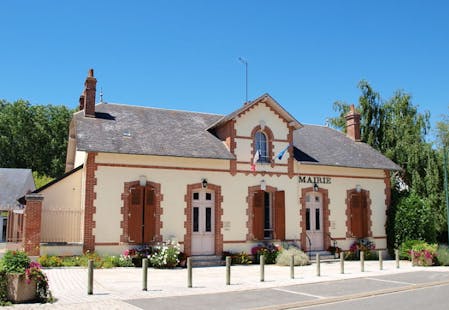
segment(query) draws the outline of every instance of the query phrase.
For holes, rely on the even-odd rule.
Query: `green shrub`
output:
[[[444,266],[449,266],[449,250],[448,246],[444,245],[439,245],[437,250],[436,253],[436,258],[439,265]]]
[[[172,268],[176,267],[179,263],[180,247],[178,243],[168,241],[160,245],[154,247],[154,253],[149,256],[149,261],[152,266],[156,268]]]
[[[281,247],[276,245],[272,243],[266,243],[268,244],[264,244],[253,247],[251,250],[252,255],[254,255],[256,259],[255,260],[256,263],[259,263],[260,259],[260,256],[263,255],[265,260],[266,265],[267,264],[275,264],[276,262],[276,258],[278,255],[281,249]]]
[[[285,266],[289,266],[291,261],[291,256],[294,255],[294,265],[297,266],[302,266],[307,265],[309,264],[309,260],[307,256],[304,252],[297,248],[293,246],[292,246],[287,249],[282,249],[276,258],[276,264],[278,265]]]
[[[407,240],[400,245],[399,250],[399,257],[400,259],[404,259],[411,260],[411,253],[412,247],[416,245],[425,242],[421,240]]]
[[[1,266],[2,264],[2,270],[3,270],[7,273],[24,273],[27,268],[29,268],[31,260],[30,259],[26,253],[22,251],[8,251],[3,255]]]
[[[418,195],[413,192],[409,196],[401,198],[397,206],[394,223],[395,247],[397,247],[407,240],[423,240],[432,243],[436,241],[435,213],[432,209],[428,200],[420,198]]]
[[[436,256],[437,244],[429,244],[425,242],[415,244],[412,248],[411,256],[412,258],[412,263],[413,265],[424,266],[431,266],[433,265],[435,260],[436,260]]]
[[[60,267],[64,265],[63,262],[63,261],[60,257],[56,256],[52,256],[45,255],[38,257],[38,262],[44,267]]]
[[[0,306],[4,306],[11,305],[11,302],[8,301],[7,296],[7,280],[6,273],[4,270],[0,270]]]

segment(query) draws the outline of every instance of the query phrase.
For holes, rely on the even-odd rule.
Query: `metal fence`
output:
[[[65,209],[43,209],[42,214],[41,237],[41,242],[46,242],[50,243],[55,242],[61,242],[74,243],[81,242],[81,224],[82,212],[81,210]]]

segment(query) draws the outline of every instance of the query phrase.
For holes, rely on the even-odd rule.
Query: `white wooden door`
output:
[[[191,250],[193,255],[211,255],[215,254],[215,227],[214,218],[215,218],[214,211],[215,201],[214,193],[206,190],[201,190],[192,194],[192,246]]]
[[[318,251],[324,250],[324,243],[323,220],[322,194],[315,192],[311,192],[306,195],[306,232],[311,241],[311,250]]]

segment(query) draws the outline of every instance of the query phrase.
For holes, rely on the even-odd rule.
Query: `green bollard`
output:
[[[321,274],[320,269],[320,254],[318,253],[317,252],[316,257],[317,268],[316,272],[318,277],[320,277]]]
[[[92,295],[93,293],[93,280],[94,266],[94,262],[91,258],[88,262],[88,295]]]
[[[226,285],[230,285],[231,279],[230,281],[231,277],[231,258],[232,257],[228,256],[226,258]]]
[[[340,273],[343,274],[344,274],[344,252],[341,252],[340,255]]]
[[[382,255],[383,251],[381,250],[378,251],[379,261],[379,269],[382,270],[383,270],[383,259]]]
[[[395,251],[395,258],[396,264],[396,268],[400,268],[399,263],[399,251],[397,248]]]
[[[192,288],[192,264],[191,259],[189,256],[187,259],[187,265],[188,281],[188,288]]]
[[[143,271],[142,278],[142,289],[143,291],[147,291],[148,269],[148,260],[149,259],[145,258],[143,259],[142,260],[142,273]]]
[[[264,273],[265,263],[265,259],[264,255],[260,255],[260,282],[264,282]]]
[[[294,277],[294,255],[291,255],[290,266],[290,278],[293,279],[294,279],[295,275]]]
[[[361,272],[364,272],[365,271],[364,264],[365,261],[364,256],[364,251],[360,251],[360,258],[361,268]]]

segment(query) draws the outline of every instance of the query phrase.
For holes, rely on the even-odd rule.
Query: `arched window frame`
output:
[[[257,137],[261,134],[265,137],[265,152],[259,152],[259,158],[258,163],[271,163],[272,167],[274,165],[273,156],[273,147],[274,149],[273,142],[274,138],[273,134],[271,130],[268,126],[264,126],[262,129],[260,125],[254,128],[251,134],[252,140],[251,148],[252,148],[251,160],[253,159],[257,151],[264,147],[257,141]]]

